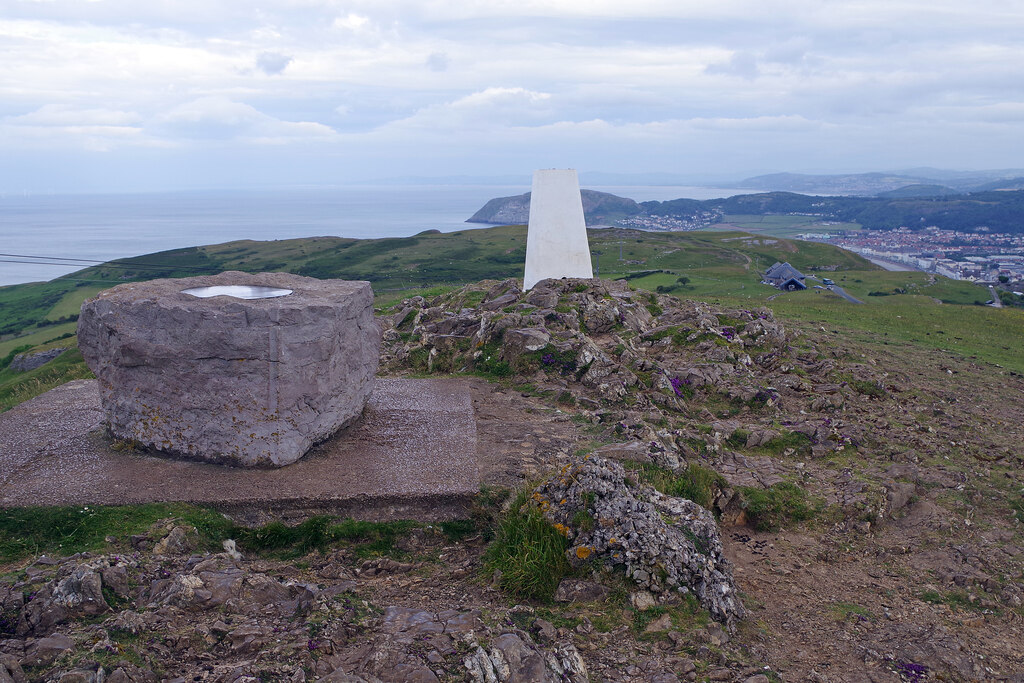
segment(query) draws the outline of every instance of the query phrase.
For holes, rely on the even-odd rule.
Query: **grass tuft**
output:
[[[278,521],[272,522],[257,528],[235,527],[230,530],[241,548],[247,551],[265,553],[287,557],[297,557],[313,551],[322,551],[341,542],[355,546],[356,555],[361,557],[391,554],[395,553],[395,544],[399,537],[421,524],[412,521],[372,522],[349,519],[333,522],[330,516],[314,516],[297,525],[288,526]]]
[[[870,610],[854,603],[844,602],[838,602],[831,605],[829,609],[834,618],[838,621],[842,621],[854,616],[861,620],[872,620],[874,617]]]
[[[696,597],[689,592],[681,596],[681,603],[674,606],[656,606],[643,610],[632,610],[632,630],[635,636],[642,640],[658,640],[665,637],[667,631],[648,633],[644,632],[650,624],[667,613],[671,619],[671,630],[690,632],[707,625],[711,621],[709,613],[701,607]]]
[[[479,532],[476,521],[472,519],[459,519],[448,521],[440,522],[439,526],[448,541],[453,542],[459,542]]]
[[[791,482],[780,482],[766,489],[751,487],[741,487],[740,490],[746,502],[746,513],[749,520],[757,530],[772,531],[812,518],[818,513],[820,505],[810,499],[805,489]]]
[[[1018,494],[1019,499],[1015,500],[1011,500],[1010,505],[1015,517],[1020,523],[1024,524],[1024,488]]]
[[[622,463],[635,472],[639,481],[652,486],[660,492],[666,495],[688,499],[708,509],[712,507],[717,491],[725,485],[725,479],[712,470],[696,464],[691,464],[678,472],[650,463]]]
[[[964,590],[953,590],[945,592],[941,592],[932,590],[925,590],[918,596],[922,601],[934,604],[940,604],[948,606],[951,610],[972,611],[984,611],[985,608],[976,600],[972,600],[970,594]]]
[[[568,542],[544,517],[540,510],[535,507],[526,505],[526,492],[518,494],[510,510],[497,522],[493,540],[484,555],[484,570],[489,574],[500,572],[499,586],[514,597],[550,602],[561,579],[573,572],[566,557]]]

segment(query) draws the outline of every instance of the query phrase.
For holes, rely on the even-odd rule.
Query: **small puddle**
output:
[[[259,286],[233,285],[219,285],[186,289],[181,292],[200,298],[208,298],[218,296],[227,296],[235,298],[251,300],[256,299],[281,297],[291,294],[294,290],[288,289]]]

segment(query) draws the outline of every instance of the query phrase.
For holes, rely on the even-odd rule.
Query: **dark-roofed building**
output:
[[[784,291],[794,291],[808,288],[804,282],[805,276],[794,268],[788,262],[782,263],[777,262],[765,271],[763,282]]]

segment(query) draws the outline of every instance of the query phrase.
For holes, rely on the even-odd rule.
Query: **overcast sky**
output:
[[[521,175],[526,182],[534,168],[575,167],[582,171],[678,173],[707,182],[771,171],[850,172],[928,166],[969,169],[1024,167],[1024,5],[1018,0],[818,0],[337,0],[3,0],[0,14],[0,191],[94,191],[333,184],[398,176]]]

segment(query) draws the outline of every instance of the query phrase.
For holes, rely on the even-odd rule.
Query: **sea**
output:
[[[49,280],[100,262],[178,248],[219,243],[242,239],[269,240],[319,236],[358,238],[402,237],[433,229],[450,232],[486,226],[464,222],[492,198],[516,195],[529,191],[529,186],[463,185],[377,185],[319,189],[227,190],[130,194],[0,195],[0,286]],[[689,186],[587,187],[640,201],[684,198],[703,199],[732,196],[743,191]]]

